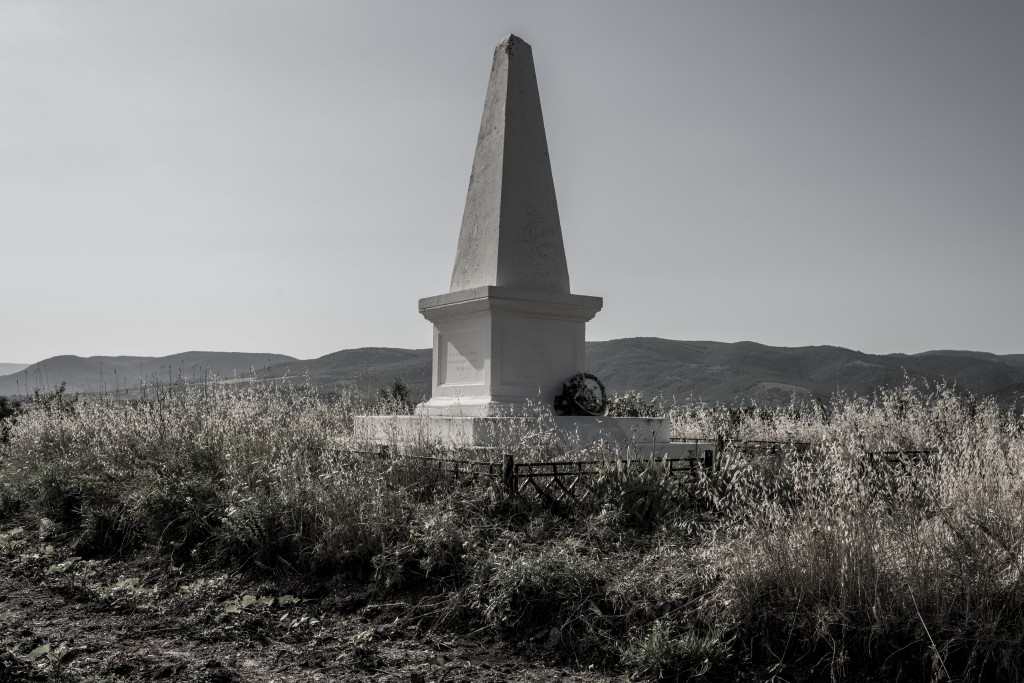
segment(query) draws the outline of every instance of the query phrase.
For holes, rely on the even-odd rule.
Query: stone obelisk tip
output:
[[[512,33],[496,47],[487,91],[450,289],[454,292],[484,286],[498,286],[565,293],[569,293],[569,279],[532,53],[530,45]]]
[[[510,47],[517,45],[521,45],[528,48],[531,46],[527,42],[520,37],[514,34],[510,33],[497,47],[507,46]]]

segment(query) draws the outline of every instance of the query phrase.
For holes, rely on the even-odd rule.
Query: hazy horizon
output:
[[[370,348],[392,348],[400,350],[428,350],[432,347],[428,345],[413,347],[375,346],[351,347],[328,352],[319,356],[307,357],[294,356],[267,349],[258,350],[250,349],[233,350],[215,349],[185,349],[168,354],[156,355],[124,354],[92,354],[87,356],[65,353],[57,354],[29,362],[0,362],[0,376],[15,374],[41,362],[60,357],[76,357],[85,359],[98,358],[163,358],[191,353],[256,354],[290,356],[298,361],[312,361],[334,353]],[[698,339],[678,340],[674,339],[656,338],[687,343],[721,343],[725,344],[744,343],[753,343],[775,348],[792,349],[823,347],[836,347],[872,355],[914,355],[932,352],[942,352],[995,353],[980,349],[961,349],[937,348],[911,352],[894,351],[888,352],[869,352],[838,345],[817,345],[787,346],[771,345],[755,340],[737,340],[733,342],[723,342],[719,340]],[[587,339],[586,342],[617,341],[636,337],[621,337],[608,340]],[[4,372],[5,366],[19,366],[23,367],[18,370]],[[1008,354],[993,354],[998,356],[1023,354]]]
[[[309,1],[285,4],[99,1],[86,4],[13,0],[0,7],[0,252],[8,292],[0,317],[0,362],[31,364],[56,355],[157,357],[198,349],[286,354],[303,360],[358,347],[429,348],[432,328],[417,312],[417,299],[447,291],[494,45],[513,32],[533,46],[573,293],[604,296],[604,308],[587,328],[588,341],[632,337],[753,342],[788,347],[828,345],[881,354],[948,349],[1024,354],[1020,259],[1024,251],[1024,82],[1024,6],[1010,2],[714,3],[390,3]]]

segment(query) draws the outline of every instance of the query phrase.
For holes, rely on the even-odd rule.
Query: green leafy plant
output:
[[[722,673],[722,669],[732,654],[730,645],[715,634],[700,634],[688,631],[681,634],[675,633],[669,625],[659,620],[655,622],[644,635],[631,637],[622,655],[623,664],[641,676],[658,681],[685,681],[706,679]]]
[[[63,670],[77,654],[84,651],[85,647],[71,647],[62,642],[56,646],[46,643],[37,647],[27,654],[27,659],[36,664],[41,671],[48,673],[59,680]]]
[[[616,394],[609,401],[608,415],[615,417],[640,418],[659,417],[665,414],[657,400],[647,400],[640,391],[629,391],[621,395]]]
[[[680,482],[671,474],[667,461],[626,459],[602,463],[594,480],[595,499],[604,506],[620,514],[627,525],[635,529],[650,529],[662,522],[680,498]]]
[[[372,411],[379,414],[412,414],[415,404],[411,397],[409,387],[401,378],[396,377],[389,386],[379,389],[377,402]]]
[[[507,635],[544,626],[567,630],[577,623],[576,617],[589,610],[600,600],[603,593],[602,584],[592,560],[583,556],[569,543],[539,549],[510,549],[482,558],[476,567],[477,577],[474,587],[473,604],[488,623],[500,632]]]
[[[6,396],[0,395],[0,444],[4,443],[8,440],[10,431],[21,409],[21,402],[16,399],[11,399]]]

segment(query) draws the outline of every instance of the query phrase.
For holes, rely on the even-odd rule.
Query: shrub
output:
[[[21,407],[21,402],[16,399],[10,399],[6,396],[0,395],[0,444],[7,442],[10,430],[12,428]]]
[[[600,505],[617,513],[630,528],[647,530],[659,525],[680,502],[680,482],[671,474],[667,461],[647,460],[619,460],[609,461],[601,464],[594,482],[595,497]]]
[[[181,385],[150,392],[143,400],[117,402],[96,398],[67,398],[62,390],[32,401],[19,419],[0,455],[0,497],[8,509],[25,508],[76,530],[101,548],[128,543],[152,544],[186,555],[214,534],[232,501],[247,492],[271,486],[286,498],[310,493],[296,484],[322,488],[320,458],[291,457],[337,446],[345,436],[346,403],[328,404],[314,392],[291,386],[275,387],[252,383],[234,387]]]
[[[629,391],[620,396],[616,394],[609,402],[608,416],[617,417],[630,417],[634,418],[657,417],[665,414],[656,399],[648,401],[640,391]]]
[[[450,500],[418,506],[411,518],[408,537],[386,548],[372,560],[375,569],[374,584],[378,590],[386,591],[401,586],[415,585],[429,579],[436,581],[454,577],[464,570],[467,557],[479,540],[479,532],[466,525],[466,521],[453,507]]]
[[[492,553],[480,556],[472,586],[473,604],[487,624],[506,636],[542,629],[556,629],[565,636],[584,628],[586,615],[602,600],[603,592],[593,559],[586,557],[570,542],[535,548],[494,548]]]
[[[396,377],[390,386],[379,389],[377,402],[370,409],[373,414],[394,414],[405,415],[412,414],[415,404],[411,398],[409,388],[401,378]]]
[[[658,619],[644,635],[631,637],[622,655],[623,665],[642,676],[659,681],[685,681],[709,678],[721,673],[724,665],[731,655],[730,643],[723,642],[718,634],[701,634],[690,631],[680,634],[674,633],[670,626]]]

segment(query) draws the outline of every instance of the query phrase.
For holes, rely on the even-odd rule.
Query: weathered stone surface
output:
[[[491,416],[523,413],[539,406],[549,409],[565,380],[584,369],[584,326],[602,306],[601,298],[501,287],[481,287],[420,300],[420,312],[434,324],[434,350],[431,400],[417,407],[417,415],[458,416]]]
[[[450,291],[455,292],[487,285],[566,293],[571,291],[531,46],[520,38],[511,35],[496,47],[466,201]]]

